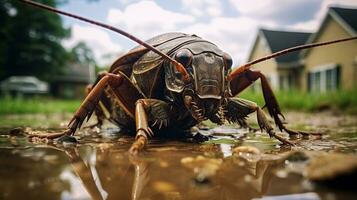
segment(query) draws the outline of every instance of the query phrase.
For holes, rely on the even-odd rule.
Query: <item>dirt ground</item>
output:
[[[345,115],[338,113],[338,114],[331,111],[320,112],[314,113],[310,113],[291,111],[284,114],[288,126],[298,128],[308,129],[323,130],[328,131],[328,129],[338,129],[344,133],[348,128],[348,132],[357,132],[357,115]],[[5,127],[28,126],[34,128],[65,128],[72,115],[71,113],[57,113],[53,114],[28,114],[0,115],[0,127]],[[253,113],[248,120],[252,125],[256,124],[256,117]],[[88,123],[89,124],[95,123],[95,117],[92,117]]]
[[[269,138],[268,134],[257,132],[238,131],[236,139],[222,134],[203,143],[184,141],[151,139],[146,148],[139,157],[128,156],[128,151],[135,138],[118,134],[111,134],[111,129],[91,130],[82,129],[76,136],[79,140],[79,144],[71,144],[31,142],[22,135],[9,135],[9,130],[18,127],[29,127],[30,131],[46,132],[53,128],[65,128],[71,117],[70,113],[44,115],[42,114],[0,116],[0,165],[6,167],[0,168],[0,199],[169,199],[277,199],[302,199],[321,200],[356,199],[355,180],[357,172],[357,116],[336,114],[332,112],[309,113],[289,112],[285,115],[289,127],[297,129],[320,131],[326,133],[325,137],[293,140],[298,145],[291,147],[282,146],[273,138]],[[248,118],[252,125],[257,127],[255,114]],[[344,190],[337,189],[335,185],[329,186],[339,180],[338,186]],[[94,117],[84,126],[95,123]],[[341,177],[349,177],[341,182]],[[224,130],[221,126],[213,128]],[[225,127],[231,131],[231,127]]]

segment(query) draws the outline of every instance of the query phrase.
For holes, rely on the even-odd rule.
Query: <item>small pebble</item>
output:
[[[9,134],[12,136],[22,136],[26,133],[26,129],[25,129],[21,127],[17,127],[12,129],[9,131]]]
[[[164,181],[156,181],[153,183],[153,187],[156,191],[161,192],[169,192],[176,191],[177,189],[172,183]]]
[[[289,153],[285,159],[287,160],[285,161],[294,162],[301,162],[306,161],[310,158],[302,151],[291,151],[293,152]]]
[[[160,161],[159,164],[159,166],[163,168],[167,168],[169,166],[168,162],[164,161]]]
[[[75,137],[67,135],[65,135],[63,136],[59,138],[58,138],[57,142],[60,143],[78,143],[78,141]]]
[[[330,153],[326,154],[322,153],[321,155],[318,155],[310,159],[310,162],[307,167],[306,174],[308,179],[318,184],[331,187],[331,188],[350,189],[354,190],[357,189],[357,185],[355,184],[357,176],[357,156],[350,154]]]
[[[251,146],[240,146],[233,149],[233,155],[237,157],[242,158],[247,161],[250,162],[256,162],[260,160],[261,158],[261,154],[259,150],[259,149],[256,148]]]
[[[181,163],[186,167],[192,169],[195,175],[195,180],[200,183],[202,183],[209,182],[210,178],[215,175],[217,171],[222,163],[222,159],[209,158],[202,156],[197,156],[196,158],[188,157],[183,158],[181,159]]]

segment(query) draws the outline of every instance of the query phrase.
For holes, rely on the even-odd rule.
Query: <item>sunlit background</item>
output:
[[[137,44],[122,36],[101,28],[23,4],[16,0],[0,0],[0,194],[0,199],[215,199],[322,199],[357,199],[355,186],[357,141],[357,40],[298,52],[264,62],[254,66],[261,71],[271,85],[285,119],[284,126],[296,130],[317,133],[300,137],[294,134],[288,139],[297,145],[291,149],[264,131],[260,134],[259,128],[268,129],[268,120],[274,126],[272,116],[266,121],[261,112],[252,114],[247,118],[248,128],[244,125],[246,109],[230,109],[237,113],[238,123],[215,124],[207,120],[199,124],[201,129],[193,129],[195,136],[186,135],[178,141],[150,139],[143,154],[137,157],[128,157],[128,151],[135,138],[124,136],[119,128],[110,122],[119,121],[116,95],[108,95],[114,108],[111,113],[105,111],[102,98],[98,104],[91,101],[81,110],[89,113],[93,104],[102,105],[74,136],[81,142],[76,146],[65,137],[53,142],[46,139],[28,138],[29,134],[63,133],[76,112],[88,91],[87,86],[94,83],[97,73],[108,68],[117,58],[123,55]],[[182,32],[197,35],[216,44],[234,58],[233,67],[282,49],[297,45],[357,36],[357,0],[158,0],[34,0],[71,13],[106,23],[122,29],[144,40],[169,32]],[[238,97],[255,102],[268,113],[259,80],[240,93]],[[279,109],[265,85],[265,94],[277,114]],[[98,112],[101,117],[106,114],[103,126],[98,126],[96,116]],[[288,135],[279,132],[280,127],[275,129],[278,135],[287,139]],[[153,117],[153,112],[161,109],[155,106],[147,116]],[[223,105],[218,118],[226,117]],[[335,153],[350,153],[355,154],[344,156]],[[314,179],[314,174],[320,174],[321,179]],[[126,120],[120,123],[131,126]],[[169,123],[177,123],[173,117]],[[299,151],[288,155],[291,150]],[[323,187],[312,182],[318,181]],[[304,153],[311,150],[314,154]],[[313,169],[306,171],[307,166]]]
[[[181,32],[197,35],[216,44],[233,58],[233,67],[282,49],[312,42],[319,42],[347,37],[356,36],[357,0],[293,0],[285,1],[263,0],[156,0],[38,0],[38,2],[57,7],[62,10],[95,20],[117,27],[145,40],[166,32]],[[66,109],[67,105],[62,106],[48,106],[48,112],[73,111],[77,108],[79,99],[83,99],[86,86],[94,82],[98,72],[105,70],[118,58],[138,44],[120,35],[99,27],[23,4],[18,1],[5,0],[1,5],[0,24],[0,96],[31,96],[36,95],[77,100],[75,104],[71,104],[70,109]],[[289,56],[274,59],[254,66],[263,72],[275,91],[291,92],[287,94],[277,94],[283,107],[310,110],[316,109],[326,102],[330,107],[338,102],[336,107],[351,111],[347,107],[357,104],[353,95],[357,85],[357,76],[356,41],[331,46],[305,52],[298,52]],[[9,101],[4,101],[0,113],[24,113],[41,110],[45,105],[35,106],[36,102],[26,110],[22,101],[15,105]],[[252,87],[254,94],[247,96],[263,105],[259,84]],[[348,91],[347,95],[335,94],[335,98],[331,98],[327,94],[319,100],[314,95],[337,91]],[[290,93],[299,93],[292,99]],[[328,29],[330,25],[336,28]],[[303,96],[307,94],[312,97]]]
[[[193,33],[213,42],[233,57],[236,65],[243,63],[247,60],[247,55],[257,33],[259,27],[288,30],[315,32],[327,12],[329,6],[357,6],[357,1],[353,0],[292,0],[286,1],[264,0],[174,0],[167,1],[163,0],[156,1],[120,0],[91,1],[76,0],[59,6],[61,9],[110,24],[123,29],[143,39],[148,39],[159,34],[170,32],[176,32]],[[109,31],[64,17],[65,25],[72,28],[72,37],[63,43],[69,48],[79,41],[84,41],[93,50],[96,60],[103,65],[110,64],[117,55],[125,52],[137,45],[122,36],[114,34]]]

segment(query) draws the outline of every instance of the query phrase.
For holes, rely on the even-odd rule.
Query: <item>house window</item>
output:
[[[308,90],[311,92],[320,92],[333,91],[337,89],[338,89],[339,85],[340,73],[340,68],[336,65],[329,65],[329,67],[326,67],[316,70],[313,71],[308,74]]]
[[[280,75],[279,78],[279,86],[280,90],[288,90],[293,88],[294,84],[294,78],[292,74],[289,74],[285,75]]]
[[[334,78],[335,74],[333,69],[328,69],[330,70],[326,70],[326,91],[330,91],[336,89],[336,81],[333,81],[337,78]]]

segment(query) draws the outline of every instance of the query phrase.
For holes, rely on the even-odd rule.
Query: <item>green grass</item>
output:
[[[285,110],[292,110],[309,112],[327,109],[337,111],[339,111],[350,114],[357,114],[357,91],[340,91],[324,94],[309,94],[296,91],[290,91],[288,92],[276,92],[276,97],[281,108]],[[73,113],[79,106],[82,100],[70,100],[47,98],[42,97],[34,98],[18,98],[0,97],[0,115],[9,114],[21,114],[42,113],[46,114],[53,113],[66,113],[70,112]],[[264,105],[264,100],[261,92],[254,92],[248,89],[238,96],[255,102],[262,106]]]
[[[0,97],[0,115],[9,114],[19,114],[38,113],[42,113],[46,114],[51,113],[61,113],[74,112],[79,106],[81,102],[80,100],[68,100],[48,98],[20,98]]]
[[[357,114],[357,91],[341,91],[331,92],[323,94],[314,94],[304,93],[297,91],[289,91],[287,92],[276,92],[275,94],[279,104],[283,110],[292,110],[309,112],[314,111],[327,110],[342,111],[351,114]],[[248,89],[238,96],[255,102],[262,106],[264,105],[264,101],[263,96],[261,92],[254,92]]]

